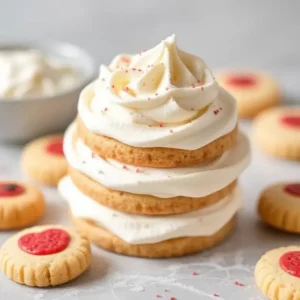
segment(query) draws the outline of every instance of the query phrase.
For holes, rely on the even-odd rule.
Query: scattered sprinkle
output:
[[[166,87],[167,92],[169,89],[169,87]]]
[[[174,297],[170,297],[170,300],[178,300]]]
[[[242,287],[246,285],[238,281],[234,281],[234,285]]]
[[[150,96],[149,98],[148,96],[148,100],[151,100]]]
[[[121,57],[121,61],[126,62],[124,63],[129,63],[131,61],[129,57],[123,56]]]
[[[224,108],[220,107],[220,111],[221,110]]]
[[[168,178],[171,178],[170,174],[169,176],[168,174]]]
[[[174,132],[171,128],[170,133],[174,133]]]
[[[142,170],[139,168],[137,168],[136,171],[136,173],[142,173]]]
[[[115,85],[110,86],[114,89],[115,87]]]
[[[136,71],[136,68],[132,68],[133,71]]]
[[[104,82],[105,80],[105,78],[100,79]]]
[[[220,110],[218,109],[217,109],[213,111],[215,115],[219,114]]]
[[[201,88],[201,91],[204,91],[203,85]]]
[[[98,172],[99,174],[103,174],[105,173],[101,170],[99,170]]]
[[[139,72],[143,72],[142,69],[138,69]]]
[[[215,297],[221,297],[216,293],[211,294]]]
[[[163,124],[161,123],[160,122],[159,127],[163,127]]]
[[[106,113],[108,110],[108,108],[106,106],[104,110]]]
[[[125,73],[128,73],[128,70],[126,68]]]
[[[128,167],[125,165],[123,165],[123,168],[124,170],[128,170]]]
[[[199,274],[197,272],[193,272],[192,274],[193,276],[197,276]]]
[[[155,96],[158,96],[158,93],[155,93]]]
[[[195,88],[195,84],[191,84],[193,85],[190,87]]]
[[[147,126],[151,128],[153,126],[149,125]]]
[[[164,292],[169,292],[169,290],[167,289],[165,289]]]
[[[91,158],[96,158],[96,155],[93,151],[91,156],[93,157]]]
[[[162,298],[162,296],[160,295],[156,295],[156,298]]]
[[[198,81],[196,82],[200,84],[202,82],[200,80],[196,80]]]
[[[87,161],[82,161],[83,164],[87,163],[85,162]]]

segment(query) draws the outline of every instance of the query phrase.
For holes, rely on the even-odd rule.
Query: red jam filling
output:
[[[284,189],[285,191],[286,192],[294,196],[296,196],[300,197],[300,183],[294,183],[292,184],[286,185]]]
[[[281,121],[282,123],[287,126],[295,128],[300,130],[300,115],[287,115],[283,117],[282,116]]]
[[[0,183],[0,197],[13,197],[18,196],[24,193],[25,192],[25,188],[19,185],[12,183]]]
[[[289,274],[296,277],[300,278],[300,251],[292,251],[284,254],[280,257],[279,262],[282,269]]]
[[[241,75],[233,75],[229,76],[227,80],[227,84],[232,86],[242,88],[246,88],[254,86],[257,82],[257,78],[253,75],[245,75],[239,74]]]
[[[60,229],[50,229],[37,233],[30,233],[23,236],[19,238],[18,243],[19,246],[23,251],[32,255],[47,255],[59,253],[68,247],[70,241],[70,237],[68,233],[64,230]]]
[[[63,140],[61,137],[50,142],[46,145],[46,151],[50,154],[58,156],[64,156],[63,147]]]

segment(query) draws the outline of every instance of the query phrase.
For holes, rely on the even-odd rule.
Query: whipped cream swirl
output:
[[[224,198],[215,204],[199,210],[189,213],[167,216],[148,216],[128,214],[117,211],[100,204],[84,194],[74,185],[69,177],[65,177],[59,184],[59,191],[66,200],[71,208],[72,214],[76,217],[88,219],[105,228],[126,242],[132,244],[149,244],[180,237],[211,236],[221,229],[237,212],[241,208],[242,202],[241,192],[238,188],[230,195]]]
[[[125,55],[117,56],[109,67],[101,66],[98,80],[86,88],[81,95],[79,103],[79,114],[88,129],[93,132],[111,137],[131,146],[142,147],[165,147],[191,150],[199,148],[232,131],[236,125],[237,117],[235,100],[219,87],[212,74],[203,61],[198,57],[183,51],[177,47],[175,36],[171,36],[152,49],[133,56]]]

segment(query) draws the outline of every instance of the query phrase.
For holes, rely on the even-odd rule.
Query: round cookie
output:
[[[258,210],[259,214],[264,222],[274,227],[285,231],[292,232],[300,234],[300,182],[296,183],[281,183],[273,185],[267,188],[261,193],[260,198],[258,204]]]
[[[300,246],[291,246],[289,247],[281,248],[272,250],[263,255],[256,265],[255,272],[255,279],[258,287],[267,298],[273,300],[283,300],[287,299],[296,300],[300,299]]]
[[[280,101],[281,96],[279,87],[276,81],[268,75],[258,71],[242,70],[233,70],[231,71],[223,72],[217,75],[217,80],[220,85],[231,94],[232,94],[237,101],[239,117],[244,118],[252,118],[262,111],[270,107],[277,105]]]
[[[18,228],[25,227],[39,220],[44,214],[45,208],[44,198],[42,194],[36,187],[26,184],[20,182],[12,181],[0,181],[0,230],[5,230]]]
[[[162,199],[154,196],[146,195],[141,195],[118,191],[109,189],[80,172],[70,167],[69,168],[69,174],[76,187],[89,197],[102,204],[117,210],[129,213],[151,215],[166,215],[184,213],[200,209],[213,204],[217,202],[233,192],[237,184],[235,180],[234,182],[224,188],[214,193],[204,197],[196,198],[179,196],[172,198],[166,198]]]
[[[73,230],[55,225],[50,225],[46,226],[40,226],[29,228],[18,233],[7,240],[2,246],[0,252],[0,266],[5,275],[15,282],[30,286],[42,287],[59,285],[68,282],[82,274],[90,264],[91,256],[90,244],[86,238],[81,236]]]
[[[22,155],[22,167],[24,172],[27,176],[40,183],[48,185],[56,185],[61,178],[66,175],[67,171],[67,164],[64,156],[63,149],[63,137],[60,135],[52,135],[50,136],[43,137],[29,143],[25,148]]]
[[[85,144],[97,154],[106,159],[113,159],[124,163],[142,167],[165,168],[169,168],[192,165],[199,163],[209,162],[220,156],[227,150],[231,148],[235,143],[238,131],[237,126],[233,131],[209,144],[199,149],[193,150],[188,150],[164,148],[139,148],[126,145],[114,139],[96,134],[88,130],[80,118],[77,118],[77,135],[83,140]]]
[[[153,244],[130,244],[122,240],[107,230],[95,224],[94,222],[80,218],[76,218],[72,215],[72,220],[75,227],[86,236],[95,244],[110,251],[130,256],[153,258],[157,258],[178,257],[198,252],[212,247],[224,240],[233,230],[235,223],[235,217],[232,219],[222,228],[218,232],[211,236],[195,237],[189,237],[177,238]]]
[[[254,138],[262,150],[271,155],[279,158],[300,160],[300,106],[290,106],[284,107],[272,108],[263,112],[254,120],[253,131]]]

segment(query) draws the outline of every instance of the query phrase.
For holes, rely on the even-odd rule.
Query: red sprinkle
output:
[[[130,88],[126,87],[123,89],[127,92],[129,89]]]
[[[125,165],[123,165],[123,168],[124,170],[128,170],[128,167]]]
[[[123,56],[122,58],[121,56],[121,61],[126,62],[124,63],[129,63],[130,62],[130,58],[129,57]]]
[[[142,173],[142,170],[138,168],[136,169],[136,173]]]
[[[163,127],[163,124],[161,123],[160,122],[159,127]]]
[[[234,281],[234,284],[237,286],[241,286],[242,287],[246,285],[242,283],[237,281]]]
[[[171,297],[170,300],[178,300],[174,297]]]
[[[193,276],[197,276],[199,274],[197,272],[193,272],[192,274]]]
[[[108,111],[108,110],[107,106],[104,110],[105,112]]]
[[[174,133],[174,132],[171,128],[170,133]]]
[[[219,110],[219,109],[217,109],[213,111],[216,116],[220,111]]]
[[[213,293],[213,296],[216,297],[220,297],[217,293]]]
[[[192,84],[192,88],[195,88],[195,84]]]

